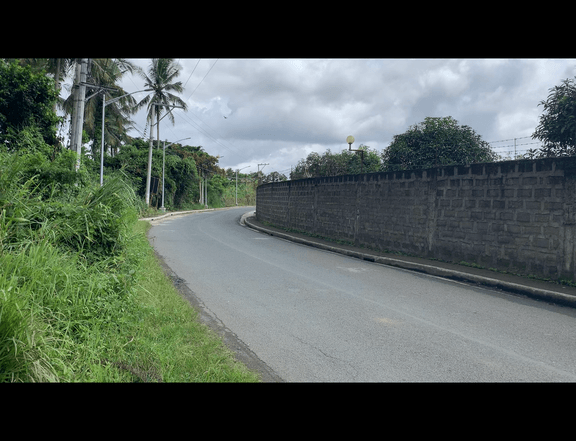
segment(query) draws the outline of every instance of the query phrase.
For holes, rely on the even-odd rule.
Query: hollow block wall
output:
[[[564,278],[576,280],[574,239],[576,231],[576,158],[568,157],[442,167],[423,170],[313,178],[265,184],[257,188],[256,214],[258,219],[276,226],[298,230],[383,251],[395,251],[423,257],[455,262],[463,261],[498,270],[555,279]]]

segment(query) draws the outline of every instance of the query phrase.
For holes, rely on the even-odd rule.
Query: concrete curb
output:
[[[255,212],[249,212],[242,216],[240,223],[252,229],[298,243],[369,261],[377,263],[420,272],[440,277],[480,284],[519,294],[553,303],[576,308],[576,296],[512,282],[478,275],[434,266],[376,255],[371,253],[344,249],[339,247],[305,239],[282,232],[274,231],[251,222],[255,219]]]
[[[162,219],[173,216],[188,214],[205,212],[209,211],[213,211],[217,210],[214,207],[213,209],[195,210],[186,211],[178,212],[174,212],[168,213],[164,215],[154,217],[146,218],[141,218],[138,220],[149,221],[153,221]]]

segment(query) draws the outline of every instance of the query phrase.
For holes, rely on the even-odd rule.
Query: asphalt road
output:
[[[250,367],[260,370],[265,381],[310,382],[572,382],[576,380],[576,309],[547,303],[502,292],[357,259],[291,242],[246,228],[239,223],[241,216],[254,208],[240,207],[169,218],[154,224],[149,233],[151,242],[189,299],[212,325],[226,335],[226,341]]]

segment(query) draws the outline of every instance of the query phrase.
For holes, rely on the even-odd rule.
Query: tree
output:
[[[377,152],[365,145],[361,145],[358,149],[364,152],[357,152],[346,149],[342,150],[341,153],[332,153],[329,149],[321,155],[316,152],[311,152],[306,159],[300,160],[295,168],[290,175],[292,179],[299,179],[311,177],[334,176],[350,174],[371,173],[380,171],[381,165],[381,161]]]
[[[75,62],[75,58],[23,58],[19,59],[4,59],[10,61],[16,60],[21,66],[30,66],[30,67],[34,73],[45,73],[53,76],[55,84],[55,88],[58,95],[58,99],[54,104],[54,110],[56,110],[56,104],[62,106],[63,102],[59,97],[62,82],[73,69]]]
[[[139,72],[145,82],[145,87],[154,91],[137,104],[137,108],[141,108],[147,105],[147,119],[152,125],[156,119],[157,129],[157,143],[160,143],[159,126],[160,116],[165,111],[174,125],[174,118],[171,106],[179,106],[186,110],[186,103],[171,92],[183,93],[183,86],[181,81],[173,82],[180,75],[180,66],[175,62],[173,58],[153,58],[149,66],[148,73],[139,70]],[[149,153],[149,158],[147,182],[147,187],[149,189],[152,154],[152,147],[150,144]],[[146,198],[146,204],[149,204],[149,194],[147,189]],[[154,105],[158,103],[163,105]]]
[[[539,124],[536,128],[532,138],[541,140],[544,144],[540,149],[540,156],[563,156],[576,154],[576,82],[572,79],[565,79],[560,86],[551,87],[547,100],[539,102],[544,111],[540,118]]]
[[[115,97],[127,94],[128,93],[117,85],[126,73],[132,73],[138,69],[131,63],[123,59],[90,59],[87,82],[94,85],[117,89],[117,91],[107,91],[107,102]],[[121,142],[128,142],[127,130],[131,127],[130,115],[136,112],[136,102],[132,96],[128,95],[117,102],[106,106],[105,117],[105,139],[109,146],[117,150]],[[101,122],[103,99],[102,92],[87,101],[85,105],[83,129],[92,143],[92,157],[99,160],[99,154],[101,147],[101,135],[102,131]],[[66,112],[72,114],[75,95],[71,94],[64,102],[63,107]],[[87,86],[86,98],[99,92],[100,88]]]
[[[286,181],[287,177],[283,174],[276,171],[273,171],[267,175],[262,178],[262,183],[279,182]]]
[[[474,130],[465,125],[460,126],[456,120],[449,116],[447,117],[428,117],[421,123],[412,126],[403,134],[395,135],[392,142],[382,153],[382,167],[384,171],[404,170],[429,168],[446,165],[467,164],[478,162],[494,162],[498,157],[491,149],[488,143],[482,140],[480,135],[476,134]]]
[[[114,103],[106,106],[105,115],[105,140],[108,145],[117,152],[120,143],[128,141],[127,131],[132,125],[130,115],[136,112],[136,101],[130,94]],[[107,101],[129,93],[117,85],[126,73],[132,73],[137,70],[133,64],[123,59],[92,59],[90,72],[88,81],[98,86],[110,87],[118,89],[108,95]],[[101,119],[103,103],[103,95],[99,94],[88,101],[85,108],[84,128],[92,142],[92,155],[98,159],[101,146],[102,126]],[[98,88],[89,89],[89,94],[98,92]]]
[[[153,115],[158,122],[163,112],[167,114],[170,120],[174,125],[174,115],[170,106],[178,106],[182,107],[186,110],[186,103],[172,92],[183,93],[183,86],[181,81],[173,82],[180,75],[180,66],[175,62],[173,58],[153,58],[148,69],[148,73],[141,71],[138,72],[145,81],[145,88],[154,90],[137,104],[137,109],[147,106],[147,121],[151,123]],[[157,125],[157,139],[159,143],[159,125]],[[159,103],[163,106],[156,106],[152,103]]]
[[[43,71],[35,73],[30,66],[20,66],[15,60],[8,63],[0,58],[0,143],[10,144],[10,139],[20,130],[26,127],[35,126],[46,143],[50,145],[56,145],[56,132],[59,119],[54,110],[54,104],[57,98],[57,93],[54,86],[54,80],[46,76]]]
[[[362,150],[362,152],[357,151],[343,150],[341,154],[348,160],[347,166],[348,174],[373,173],[380,171],[381,165],[381,159],[376,150],[372,149],[368,146],[361,144],[357,150]]]
[[[198,177],[193,156],[187,153],[191,150],[199,147],[182,146],[178,144],[172,144],[166,151],[165,178],[165,205],[172,207],[179,207],[193,202],[198,195]],[[148,150],[148,142],[140,138],[135,138],[128,144],[124,145],[118,154],[113,157],[105,156],[105,166],[111,171],[122,170],[130,181],[138,196],[144,197],[146,190],[146,177]],[[162,149],[155,149],[153,153],[154,159],[152,166],[152,175],[160,178],[162,174]]]

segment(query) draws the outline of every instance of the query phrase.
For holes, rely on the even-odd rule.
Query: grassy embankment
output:
[[[145,235],[149,223],[137,220],[133,191],[119,179],[110,180],[103,187],[77,188],[76,194],[57,197],[41,197],[34,178],[21,183],[13,165],[4,163],[0,173],[0,346],[0,382],[258,382],[258,376],[236,360],[233,354],[211,330],[199,322],[196,311],[180,296],[162,270]]]

